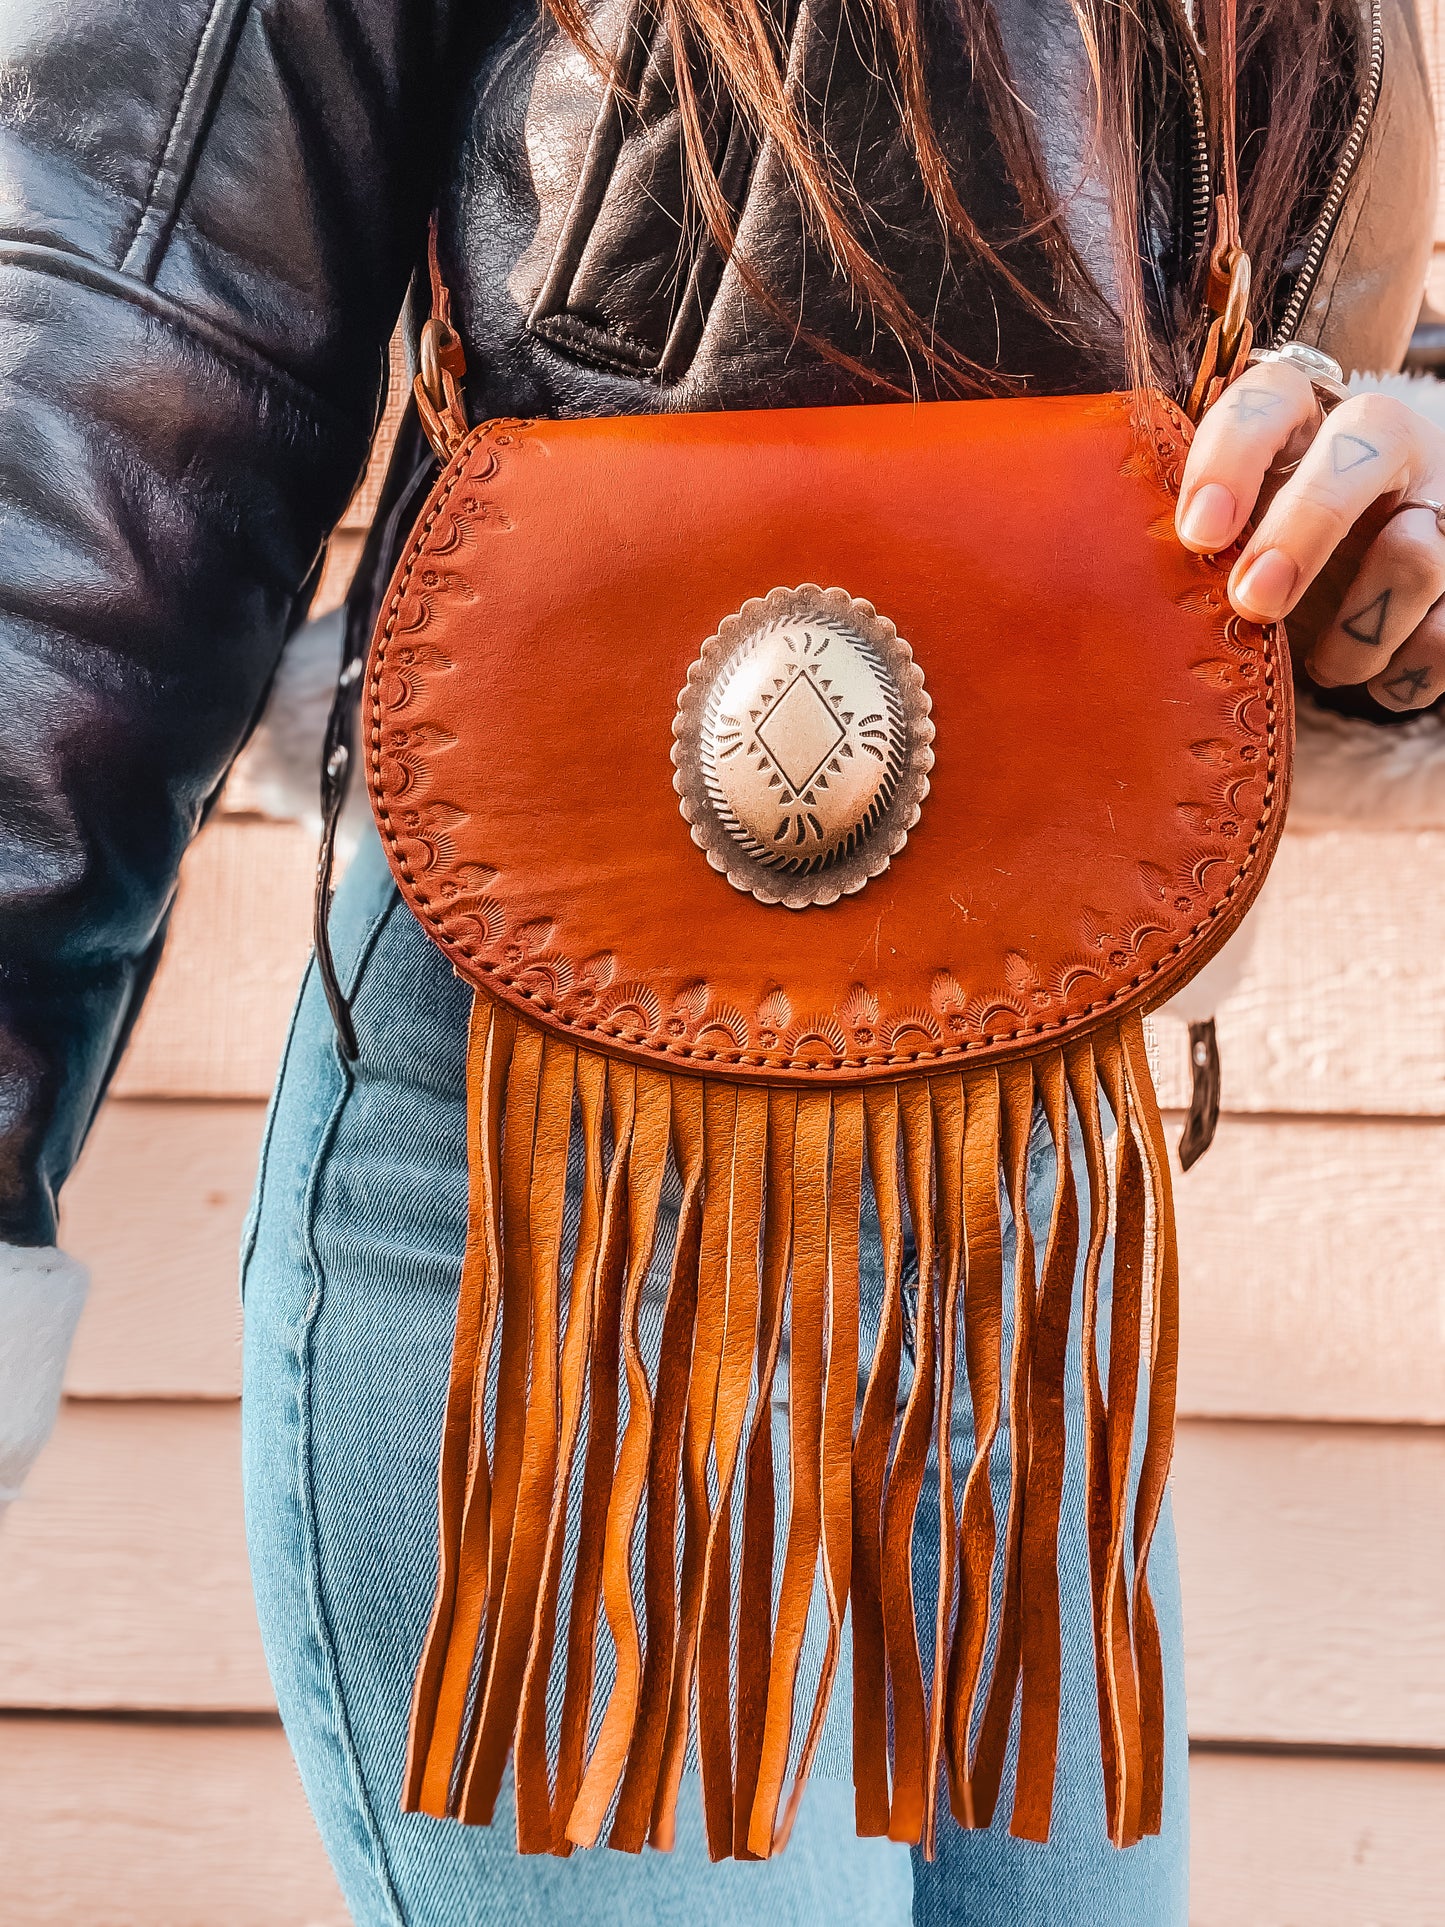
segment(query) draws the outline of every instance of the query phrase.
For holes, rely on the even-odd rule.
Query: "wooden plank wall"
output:
[[[1445,1189],[1445,828],[1386,832],[1356,826],[1287,836],[1247,981],[1221,1014],[1226,1113],[1214,1151],[1179,1187],[1186,1311],[1176,1498],[1186,1589],[1194,1769],[1194,1927],[1440,1927],[1445,1900]],[[341,1927],[345,1917],[275,1720],[245,1577],[237,1472],[238,1318],[234,1259],[269,1088],[306,947],[313,844],[303,831],[243,811],[220,814],[191,854],[160,980],[65,1203],[65,1241],[94,1267],[94,1297],[76,1344],[58,1435],[0,1538],[0,1916],[12,1927]],[[1165,1101],[1184,1101],[1184,1038],[1165,1024],[1157,1040]],[[326,593],[339,593],[374,489],[374,475],[337,542]]]

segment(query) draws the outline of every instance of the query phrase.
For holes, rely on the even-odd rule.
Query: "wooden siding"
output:
[[[111,1101],[102,1112],[65,1198],[66,1246],[92,1268],[92,1295],[71,1355],[66,1386],[73,1397],[114,1399],[195,1398],[235,1399],[239,1392],[240,1313],[237,1286],[238,1250],[264,1118],[262,1101]]]
[[[280,1727],[13,1717],[0,1719],[0,1865],[4,1869],[0,1913],[9,1927],[347,1927],[348,1917],[306,1808]]]
[[[1191,1731],[1212,1742],[1445,1749],[1445,1433],[1440,1428],[1327,1426],[1187,1420],[1180,1425],[1174,1485],[1185,1581]],[[33,1709],[258,1712],[273,1705],[251,1612],[237,1488],[238,1420],[234,1403],[72,1401],[26,1500],[7,1524],[7,1557],[0,1571],[0,1693],[6,1706]]]
[[[0,1722],[0,1855],[5,1871],[5,1920],[16,1927],[346,1927],[347,1916],[310,1823],[280,1728],[20,1717]],[[1435,1927],[1440,1919],[1439,1816],[1445,1809],[1445,1767],[1413,1762],[1374,1763],[1363,1776],[1351,1761],[1210,1751],[1196,1756],[1193,1769],[1194,1927]]]
[[[1212,1751],[1195,1754],[1192,1771],[1192,1927],[1434,1927],[1442,1918],[1440,1821],[1445,1809],[1445,1766],[1436,1763]]]
[[[1227,1116],[1208,1157],[1178,1187],[1184,1331],[1179,1408],[1190,1417],[1445,1423],[1445,1278],[1437,1254],[1445,1248],[1445,1120],[1373,1120],[1365,1131],[1351,1119]],[[68,1384],[74,1396],[113,1399],[235,1397],[239,1389],[239,1312],[236,1293],[236,1256],[264,1114],[262,1101],[145,1100],[111,1103],[102,1115],[66,1198],[67,1242],[93,1268],[93,1296],[72,1355]]]

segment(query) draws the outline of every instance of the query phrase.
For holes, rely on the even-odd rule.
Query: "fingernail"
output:
[[[1233,494],[1224,484],[1209,482],[1198,487],[1189,499],[1180,519],[1178,532],[1184,541],[1205,550],[1215,551],[1228,543],[1234,531],[1237,519],[1237,504]]]
[[[1230,584],[1230,596],[1235,605],[1256,618],[1271,620],[1284,614],[1291,601],[1298,579],[1299,569],[1295,561],[1281,550],[1271,549],[1259,554],[1249,565],[1242,576]]]

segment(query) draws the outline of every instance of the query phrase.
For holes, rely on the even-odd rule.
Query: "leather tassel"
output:
[[[772,1657],[772,1609],[776,1497],[772,1418],[772,1397],[781,1346],[794,1229],[793,1152],[798,1100],[793,1091],[776,1090],[768,1097],[768,1136],[757,1386],[746,1459],[739,1609],[737,1748],[734,1799],[734,1853],[737,1858],[756,1859],[748,1840],[761,1762]]]
[[[467,1068],[470,1207],[439,1475],[439,1577],[432,1619],[415,1682],[403,1795],[403,1807],[442,1816],[450,1811],[451,1780],[465,1713],[474,1651],[481,1631],[487,1592],[490,1473],[478,1386],[486,1381],[501,1276],[501,1236],[498,1159],[500,1120],[516,1023],[511,1013],[477,997],[471,1014]]]
[[[588,1437],[580,1508],[576,1568],[573,1580],[554,1803],[554,1851],[564,1855],[572,1849],[567,1829],[581,1787],[594,1693],[598,1609],[602,1586],[605,1528],[615,1455],[620,1400],[618,1379],[627,1227],[626,1204],[634,1119],[635,1079],[609,1065],[607,1079],[613,1154],[606,1184],[590,1364]]]
[[[1058,1541],[1065,1466],[1065,1376],[1079,1238],[1079,1215],[1070,1148],[1067,1096],[1062,1059],[1054,1055],[1038,1061],[1037,1088],[1049,1126],[1055,1161],[1055,1190],[1035,1309],[1029,1366],[1028,1458],[1021,1559],[1025,1582],[1021,1600],[1019,1737],[1015,1795],[1010,1830],[1017,1837],[1046,1842],[1049,1836],[1056,1769],[1062,1682]]]
[[[551,1038],[478,994],[468,1048],[470,1210],[439,1480],[441,1553],[433,1619],[417,1672],[404,1801],[406,1809],[486,1822],[513,1756],[519,1849],[566,1854],[574,1845],[671,1846],[689,1738],[696,1732],[710,1854],[765,1858],[786,1844],[817,1754],[851,1612],[855,1800],[859,1830],[934,1847],[941,1776],[960,1825],[991,1824],[1014,1755],[1011,1831],[1047,1840],[1054,1802],[1062,1680],[1058,1543],[1066,1460],[1065,1397],[1076,1278],[1082,1291],[1083,1466],[1108,1833],[1121,1846],[1160,1829],[1163,1803],[1163,1665],[1146,1564],[1168,1477],[1177,1363],[1177,1273],[1165,1148],[1137,1016],[1058,1051],[992,1069],[848,1089],[771,1090],[633,1066]],[[860,1222],[865,1166],[877,1207],[883,1295],[860,1401]],[[916,1519],[930,1452],[939,1462],[938,1577],[931,1597],[914,1596]],[[1040,1252],[1030,1211],[1031,1142],[1040,1111],[1054,1152],[1053,1198]],[[778,1544],[773,1389],[788,1334],[786,1516]],[[900,1417],[908,1237],[919,1268],[912,1375]],[[816,1680],[801,1687],[806,1629],[820,1592],[827,1630]],[[669,1250],[655,1251],[668,1169],[680,1197]],[[1015,1226],[1011,1320],[1006,1320],[1002,1196]],[[995,1459],[1007,1439],[1010,1492],[1002,1530],[994,1508]],[[595,1707],[601,1612],[614,1662],[604,1706]],[[569,1172],[580,1173],[580,1215],[569,1253],[563,1223]],[[1070,1148],[1076,1121],[1089,1183],[1085,1225]],[[643,1299],[665,1262],[660,1336]],[[1111,1229],[1115,1256],[1106,1320],[1102,1266]],[[1135,1453],[1136,1407],[1147,1370],[1145,1437]],[[1103,1104],[1116,1123],[1113,1159],[1106,1152]]]
[[[868,1165],[879,1221],[883,1270],[883,1295],[875,1350],[854,1439],[852,1591],[854,1690],[853,1721],[853,1765],[856,1827],[860,1837],[887,1835],[891,1818],[882,1532],[883,1504],[901,1368],[903,1320],[902,1294],[903,1220],[898,1168],[899,1095],[895,1086],[869,1086],[864,1095]]]
[[[1164,1796],[1164,1686],[1161,1636],[1149,1586],[1147,1564],[1164,1497],[1173,1448],[1179,1348],[1179,1269],[1168,1154],[1152,1089],[1141,1023],[1132,1016],[1122,1027],[1130,1101],[1140,1129],[1147,1164],[1152,1213],[1150,1296],[1150,1352],[1147,1430],[1134,1515],[1135,1663],[1139,1681],[1143,1756],[1139,1836],[1157,1835],[1162,1827]]]
[[[1101,1036],[1097,1054],[1102,1086],[1116,1121],[1114,1208],[1114,1255],[1106,1387],[1105,1436],[1109,1531],[1101,1583],[1102,1638],[1097,1657],[1107,1684],[1118,1779],[1115,1804],[1108,1818],[1115,1845],[1131,1844],[1138,1836],[1141,1805],[1142,1741],[1138,1687],[1132,1640],[1127,1558],[1129,1480],[1132,1461],[1142,1329],[1142,1288],[1147,1226],[1143,1163],[1137,1141],[1117,1036]]]
[[[608,1845],[639,1852],[651,1826],[675,1677],[678,1642],[676,1538],[683,1431],[687,1410],[698,1309],[704,1190],[704,1124],[701,1086],[679,1081],[673,1095],[673,1151],[683,1188],[658,1368],[652,1455],[648,1473],[644,1597],[648,1637],[638,1711],[638,1741],[629,1756]]]
[[[981,1824],[974,1786],[973,1734],[992,1610],[992,1578],[997,1532],[989,1464],[1002,1409],[1003,1259],[998,1170],[1001,1098],[998,1074],[991,1070],[967,1080],[963,1151],[963,1196],[967,1270],[963,1293],[963,1329],[973,1425],[973,1457],[964,1485],[958,1528],[960,1597],[949,1660],[948,1700],[950,1802],[955,1817],[965,1828]]]
[[[945,1752],[949,1644],[958,1585],[958,1539],[954,1495],[952,1420],[956,1380],[959,1302],[964,1270],[963,1158],[965,1101],[962,1077],[955,1075],[936,1079],[933,1087],[938,1235],[939,1239],[940,1368],[935,1447],[939,1472],[938,1582],[935,1607],[933,1676],[922,1844],[927,1858],[933,1859],[936,1837],[938,1788]]]
[[[820,1741],[838,1665],[851,1578],[852,1544],[852,1495],[851,1454],[859,1356],[859,1242],[864,1140],[863,1105],[859,1092],[844,1092],[834,1097],[832,1163],[828,1210],[829,1336],[822,1447],[823,1571],[828,1617],[827,1641],[810,1716],[788,1804],[774,1841],[776,1850],[787,1844]]]
[[[713,1428],[713,1472],[718,1496],[709,1525],[704,1564],[703,1615],[698,1645],[698,1716],[704,1802],[710,1853],[715,1860],[730,1856],[734,1834],[732,1639],[732,1507],[740,1447],[757,1352],[760,1297],[760,1254],[768,1114],[766,1093],[746,1087],[739,1092],[728,1200],[726,1308]]]
[[[703,1209],[698,1321],[691,1366],[684,1449],[684,1522],[679,1643],[666,1726],[666,1803],[669,1831],[692,1718],[693,1694],[704,1605],[713,1512],[709,1488],[709,1472],[727,1324],[729,1197],[737,1134],[738,1090],[718,1085],[705,1090],[705,1195]]]
[[[1015,1236],[1013,1335],[1007,1413],[1010,1474],[1010,1495],[1005,1535],[1003,1587],[994,1668],[972,1771],[977,1825],[988,1826],[992,1820],[1002,1780],[1021,1667],[1023,1595],[1031,1577],[1023,1563],[1029,1466],[1031,1382],[1035,1316],[1036,1250],[1028,1209],[1029,1156],[1034,1096],[1033,1066],[1027,1062],[1006,1066],[1000,1075],[1003,1117],[1002,1155]]]
[[[651,1261],[670,1127],[670,1079],[654,1071],[636,1071],[635,1119],[629,1163],[627,1256],[622,1322],[623,1355],[629,1407],[607,1512],[603,1561],[603,1598],[614,1647],[616,1672],[600,1729],[565,1831],[575,1845],[593,1845],[622,1776],[633,1737],[640,1686],[642,1657],[632,1573],[633,1542],[650,1452],[653,1403],[640,1343],[639,1320],[642,1290]]]
[[[799,1098],[794,1163],[793,1198],[795,1235],[792,1274],[789,1382],[790,1509],[775,1622],[761,1756],[748,1837],[750,1849],[761,1857],[771,1853],[791,1739],[797,1675],[822,1539],[822,1420],[827,1271],[827,1168],[833,1100],[827,1091],[807,1091]]]
[[[904,1085],[900,1094],[906,1193],[914,1235],[918,1279],[913,1373],[884,1504],[883,1551],[883,1599],[893,1720],[893,1781],[889,1823],[890,1838],[913,1843],[921,1838],[926,1797],[928,1715],[918,1638],[912,1570],[914,1524],[933,1430],[936,1358],[932,1111],[929,1085],[921,1079]]]
[[[728,1265],[728,1185],[723,1181],[732,1168],[736,1144],[738,1091],[717,1085],[703,1090],[703,1175],[698,1272],[698,1307],[688,1375],[682,1459],[684,1504],[679,1616],[667,1701],[662,1709],[660,1772],[648,1788],[638,1839],[648,1830],[671,1845],[674,1807],[688,1738],[706,1577],[706,1554],[711,1525],[708,1473],[726,1328]],[[676,1525],[668,1536],[668,1556],[676,1566]],[[618,1822],[626,1824],[629,1815],[619,1807]]]
[[[570,1283],[566,1331],[561,1360],[560,1439],[544,1551],[538,1606],[523,1687],[516,1746],[515,1772],[519,1850],[529,1852],[556,1851],[561,1833],[549,1783],[547,1719],[547,1691],[556,1641],[558,1601],[562,1576],[567,1504],[581,1420],[594,1318],[594,1302],[602,1244],[603,1194],[603,1114],[607,1070],[602,1060],[583,1053],[577,1061],[577,1094],[584,1160],[580,1217]]]
[[[509,1305],[504,1286],[504,1319],[515,1320],[518,1336],[513,1358],[520,1361],[518,1376],[531,1372],[524,1394],[515,1398],[522,1415],[520,1459],[508,1484],[508,1515],[493,1512],[493,1527],[510,1528],[498,1566],[502,1574],[496,1612],[489,1619],[477,1729],[461,1800],[462,1817],[490,1820],[517,1722],[527,1654],[531,1646],[553,1489],[558,1442],[559,1269],[576,1055],[572,1048],[547,1039],[539,1068],[530,1170],[523,1195],[526,1217],[525,1272]],[[504,1371],[511,1330],[503,1325]],[[499,1385],[499,1401],[508,1395],[505,1375]]]

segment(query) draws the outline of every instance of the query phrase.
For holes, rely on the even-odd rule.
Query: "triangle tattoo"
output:
[[[1342,632],[1361,645],[1376,646],[1380,644],[1393,590],[1386,588],[1366,606],[1341,623]]]
[[[1331,467],[1335,474],[1344,474],[1377,457],[1380,451],[1361,437],[1343,432],[1331,441]]]
[[[1426,665],[1403,669],[1383,686],[1386,691],[1397,696],[1402,703],[1415,703],[1430,685],[1430,670]]]

